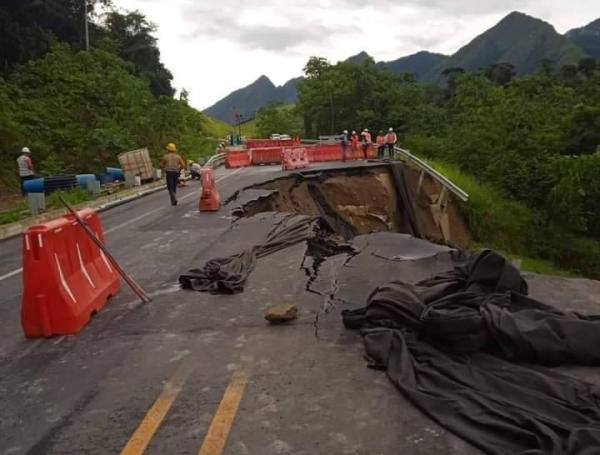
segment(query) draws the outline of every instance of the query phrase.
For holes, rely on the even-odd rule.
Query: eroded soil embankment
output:
[[[306,176],[296,174],[271,181],[254,187],[258,189],[269,190],[273,192],[270,196],[245,206],[244,211],[245,217],[259,212],[270,211],[290,212],[318,216],[322,214],[324,204],[334,211],[336,216],[352,227],[354,236],[378,232],[395,232],[412,234],[410,219],[398,196],[397,183],[388,167],[384,166],[378,168],[346,170],[333,170],[314,175]],[[436,205],[441,189],[437,183],[426,176],[418,192],[419,173],[415,170],[405,166],[403,172],[409,198],[421,237],[437,243],[443,243],[465,248],[469,246],[471,239],[467,226],[455,202],[450,198],[441,217]],[[320,202],[315,197],[316,192],[322,197]]]

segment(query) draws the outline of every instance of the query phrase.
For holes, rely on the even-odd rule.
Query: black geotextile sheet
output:
[[[451,271],[413,285],[398,281],[376,287],[364,308],[342,312],[346,328],[360,329],[370,367],[386,370],[389,378],[406,398],[441,425],[489,454],[556,455],[583,455],[600,454],[600,389],[596,386],[555,371],[547,367],[567,364],[596,365],[600,363],[600,317],[561,311],[527,297],[527,285],[515,268],[494,252],[484,251],[470,257],[464,265],[457,266]]]
[[[191,270],[179,276],[179,282],[184,289],[188,289],[219,294],[232,294],[242,292],[246,281],[256,264],[257,259],[314,237],[318,229],[318,218],[309,216],[286,213],[264,212],[250,218],[243,219],[232,225],[228,232],[218,240],[213,249],[222,252],[223,256],[210,256],[210,252],[205,253],[211,257],[215,257],[206,262],[203,267]],[[234,251],[229,255],[225,254]]]

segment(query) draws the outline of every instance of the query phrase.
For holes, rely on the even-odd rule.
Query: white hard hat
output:
[[[344,130],[343,132],[344,134],[348,134],[348,130]]]
[[[353,129],[352,134],[356,134],[356,131],[354,130]]]
[[[370,131],[366,128],[365,127],[364,132],[368,132]]]
[[[393,128],[390,127],[389,130],[391,132],[393,132]]]
[[[27,147],[23,147],[21,151],[21,153],[30,154],[31,152],[29,148]]]

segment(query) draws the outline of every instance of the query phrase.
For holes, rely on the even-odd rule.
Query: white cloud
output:
[[[206,108],[234,90],[250,83],[265,73],[277,85],[299,75],[309,57],[316,54],[337,62],[364,50],[378,60],[391,60],[422,50],[451,54],[476,36],[492,26],[511,11],[518,10],[550,22],[561,32],[584,25],[600,16],[600,3],[596,0],[489,0],[369,0],[322,0],[316,5],[300,0],[204,0],[200,3],[192,0],[114,0],[117,5],[126,9],[138,9],[158,26],[158,38],[163,60],[175,77],[175,85],[191,90],[191,103],[198,108]]]

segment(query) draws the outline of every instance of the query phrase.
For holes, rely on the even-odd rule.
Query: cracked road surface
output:
[[[241,295],[217,296],[178,290],[178,274],[205,261],[204,251],[230,226],[228,213],[202,214],[197,212],[198,186],[193,182],[181,191],[179,207],[170,207],[166,193],[159,192],[101,214],[109,248],[124,267],[155,298],[151,304],[139,304],[125,286],[79,335],[27,341],[22,335],[19,320],[21,290],[20,273],[20,239],[0,242],[0,454],[189,454],[210,455],[343,454],[370,455],[443,453],[467,455],[480,453],[421,414],[397,393],[383,373],[365,368],[362,342],[357,334],[343,329],[337,305],[319,316],[319,337],[315,337],[314,317],[325,304],[322,294],[306,291],[305,244],[300,244],[259,260]],[[600,309],[598,282],[530,276],[532,294],[560,306],[567,295],[578,310]],[[255,167],[233,171],[217,170],[218,187],[223,201],[242,187],[281,175],[278,167]],[[299,319],[289,326],[268,326],[262,316],[267,307],[281,303],[293,303],[299,306]],[[343,257],[324,263],[320,280],[312,285],[328,287],[339,275],[336,265],[360,273],[360,257],[345,265]],[[365,293],[395,270],[382,267],[357,276]],[[431,271],[447,266],[432,262]]]

